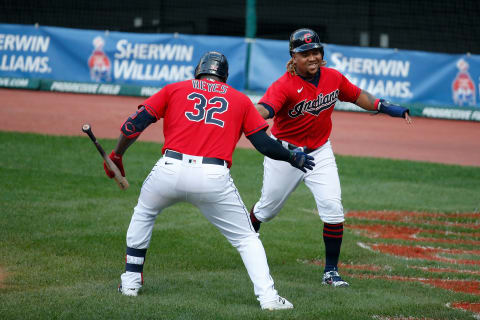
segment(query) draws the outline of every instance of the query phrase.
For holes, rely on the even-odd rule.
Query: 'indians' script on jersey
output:
[[[328,94],[324,95],[322,93],[314,100],[309,100],[305,99],[297,104],[290,110],[289,109],[288,115],[293,118],[297,117],[301,115],[306,112],[316,116],[321,112],[334,106],[338,99],[339,91],[338,89]]]
[[[336,101],[356,102],[361,90],[353,84],[337,70],[321,66],[319,77],[318,86],[296,75],[292,75],[287,72],[270,86],[264,96],[260,99],[259,103],[269,106],[274,111],[273,126],[271,132],[276,138],[287,141],[298,146],[306,146],[311,149],[315,149],[324,144],[329,138],[332,126],[331,117]]]

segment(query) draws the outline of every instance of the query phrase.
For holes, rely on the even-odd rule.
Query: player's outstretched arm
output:
[[[260,104],[256,104],[255,106],[257,110],[264,119],[274,118],[273,117],[273,109],[269,108],[271,109],[269,110],[266,105]]]
[[[315,165],[313,157],[305,153],[300,150],[289,150],[285,149],[282,145],[268,136],[264,130],[261,130],[257,132],[246,137],[251,141],[251,142],[254,147],[262,154],[273,159],[278,160],[289,162],[292,166],[304,172],[308,170],[312,170]]]
[[[138,136],[137,137],[129,138],[122,134],[121,133],[117,141],[117,144],[113,151],[114,152],[119,155],[122,156],[129,147],[137,140]]]
[[[407,123],[412,123],[412,120],[409,114],[409,109],[396,104],[391,103],[383,99],[378,99],[363,89],[360,94],[355,103],[355,104],[364,109],[369,111],[373,111],[387,114],[393,117],[399,117],[404,118]]]
[[[157,120],[154,116],[150,114],[144,106],[143,106],[137,110],[135,114],[131,115],[123,124],[121,127],[121,134],[118,139],[117,144],[114,150],[115,153],[122,156],[129,146],[134,143],[143,131],[151,124],[157,121]]]
[[[117,141],[117,145],[108,157],[116,164],[120,171],[123,177],[125,174],[122,157],[128,147],[134,143],[142,132],[147,127],[152,123],[156,122],[156,118],[148,113],[145,107],[141,107],[137,112],[129,117],[124,123],[121,128],[121,133]],[[114,173],[108,169],[107,165],[104,162],[104,169],[107,175],[111,178],[114,176]]]

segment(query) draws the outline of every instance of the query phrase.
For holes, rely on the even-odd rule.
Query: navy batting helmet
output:
[[[195,70],[195,79],[197,79],[202,75],[213,75],[221,78],[225,83],[228,77],[228,62],[226,57],[222,54],[218,52],[211,51],[204,54],[201,58]]]
[[[314,49],[319,49],[323,57],[324,54],[323,46],[320,42],[320,39],[316,32],[310,29],[306,28],[302,28],[295,31],[291,34],[290,39],[290,54],[291,56],[295,53],[301,52]]]

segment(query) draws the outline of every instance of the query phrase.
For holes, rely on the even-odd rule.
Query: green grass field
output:
[[[124,162],[130,188],[123,192],[104,174],[101,158],[87,137],[60,137],[0,132],[0,176],[1,180],[0,247],[0,319],[388,319],[473,319],[472,313],[445,307],[447,303],[457,301],[480,303],[480,295],[450,291],[419,283],[362,277],[378,273],[369,271],[348,270],[346,278],[351,283],[351,288],[335,289],[320,285],[323,267],[310,262],[323,261],[322,223],[316,214],[313,198],[305,186],[301,185],[290,198],[277,218],[262,226],[261,235],[277,290],[294,304],[295,309],[275,312],[261,311],[253,293],[253,287],[237,252],[207,220],[191,204],[178,204],[164,211],[157,219],[144,270],[145,282],[143,294],[136,298],[122,296],[116,290],[124,265],[125,235],[143,180],[161,154],[161,144],[138,142],[125,153]],[[478,213],[480,209],[480,168],[380,159],[337,156],[345,211],[372,210],[405,211],[440,213]],[[471,265],[453,265],[449,263],[404,259],[360,248],[357,243],[374,241],[348,228],[358,223],[347,215],[341,261],[348,264],[381,266],[383,272],[393,276],[426,277],[432,274],[409,267],[416,266],[478,270],[480,255],[471,252],[467,257],[477,262]],[[262,180],[262,155],[253,150],[238,149],[235,153],[232,175],[248,209],[259,198]],[[435,247],[479,250],[476,244],[436,243]],[[479,282],[480,274],[435,275],[438,279],[451,277]],[[479,241],[479,228],[468,230],[467,239]],[[100,139],[106,150],[113,148],[115,140]],[[387,243],[408,244],[407,240],[388,240]],[[453,226],[450,231],[461,231]]]

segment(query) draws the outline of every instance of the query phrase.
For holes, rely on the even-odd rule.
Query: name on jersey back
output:
[[[219,84],[217,83],[210,83],[206,81],[199,80],[193,79],[192,82],[192,86],[194,89],[198,89],[203,91],[221,93],[219,94],[224,94],[228,91],[228,86]]]

